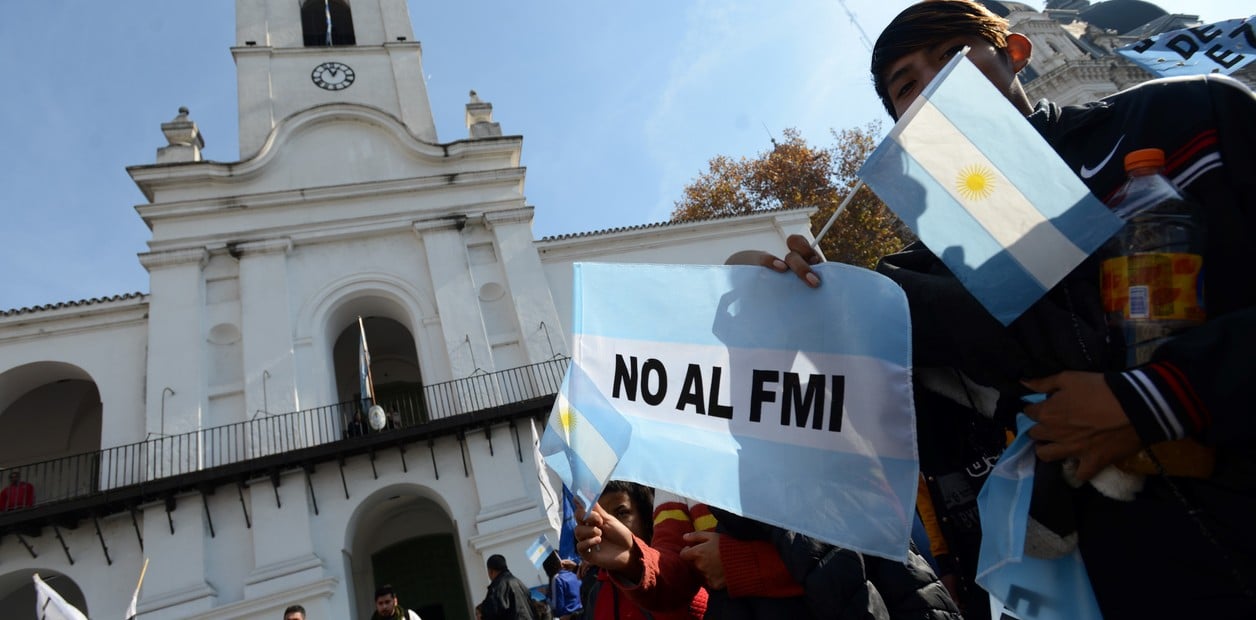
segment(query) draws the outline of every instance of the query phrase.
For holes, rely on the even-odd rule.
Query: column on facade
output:
[[[146,573],[139,613],[144,617],[184,618],[208,611],[216,605],[218,592],[207,582],[206,567],[206,545],[212,543],[200,494],[187,494],[143,507],[142,529],[146,552],[150,560],[150,569]]]
[[[485,214],[484,219],[491,232],[499,250],[508,288],[514,299],[514,306],[528,362],[537,363],[569,355],[565,336],[541,261],[532,238],[532,208],[524,208],[515,210]]]
[[[308,491],[302,471],[291,471],[277,476],[278,486],[274,486],[271,481],[259,480],[250,484],[249,491],[252,514],[252,539],[253,569],[245,580],[245,599],[253,599],[300,587],[320,579],[324,572],[324,563],[315,553],[311,523],[312,515]]]
[[[553,531],[547,514],[551,510],[560,510],[560,496],[542,497],[544,485],[538,485],[538,465],[536,461],[530,420],[518,420],[514,432],[508,424],[498,424],[483,431],[469,432],[466,436],[466,451],[479,505],[475,519],[476,535],[468,541],[469,546],[486,557],[494,553],[501,553],[507,557],[526,557],[526,549],[542,532]],[[516,431],[522,450],[522,462],[516,448]]]
[[[146,477],[157,478],[187,473],[201,468],[202,459],[200,437],[185,434],[200,430],[203,415],[208,405],[205,374],[206,336],[204,332],[204,287],[203,270],[208,260],[208,253],[203,247],[141,254],[140,263],[149,271],[151,291],[149,302],[146,404],[146,430],[152,440],[136,458],[145,458],[143,470]]]
[[[255,46],[242,47],[233,49],[237,70],[239,141],[239,156],[242,161],[250,159],[260,151],[275,124],[273,95],[266,87],[268,82],[260,77],[270,74],[273,49],[258,41]]]
[[[472,278],[462,231],[465,220],[441,220],[415,222],[414,228],[424,245],[445,347],[449,357],[450,379],[458,380],[493,372],[491,353],[480,310],[477,292]],[[474,411],[499,404],[500,399],[496,388],[489,377],[461,382],[455,394],[440,395],[442,399],[457,403],[457,411],[434,411],[434,418]]]
[[[306,447],[339,438],[339,420],[318,418],[300,419],[300,415],[286,415],[301,409],[297,395],[293,355],[293,328],[288,292],[287,257],[292,247],[291,240],[284,238],[244,243],[237,246],[240,256],[240,292],[242,312],[243,365],[246,411],[253,421],[247,440],[250,444],[249,454],[254,457]]]

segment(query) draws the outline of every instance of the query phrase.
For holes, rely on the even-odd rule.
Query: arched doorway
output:
[[[55,571],[24,569],[0,575],[0,616],[8,620],[38,620],[40,616],[36,612],[36,593],[32,575],[38,573],[43,581],[52,588],[68,603],[90,617],[90,611],[87,606],[85,597],[80,587],[71,579]]]
[[[97,452],[100,448],[102,407],[98,387],[82,368],[61,362],[38,362],[17,367],[0,374],[0,467],[8,470],[18,468],[21,478],[35,486],[36,502],[63,499],[96,490],[99,485]]]
[[[403,485],[384,489],[373,494],[362,503],[351,522],[349,539],[351,580],[355,606],[361,618],[369,618],[373,608],[373,594],[376,587],[385,584],[393,585],[402,606],[415,611],[425,620],[469,620],[473,617],[455,527],[446,510],[435,501],[423,495],[418,487]]]
[[[399,601],[410,601],[401,604],[415,611],[426,620],[450,620],[466,618],[463,578],[454,537],[449,534],[429,534],[397,542],[371,555],[372,570],[378,583],[391,583],[396,589]]]

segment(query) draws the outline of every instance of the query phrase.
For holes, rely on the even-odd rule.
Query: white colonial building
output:
[[[1152,3],[1142,0],[1047,0],[1042,12],[1022,2],[995,0],[979,0],[991,11],[1007,19],[1012,30],[1029,37],[1035,48],[1029,66],[1021,71],[1020,77],[1031,100],[1047,98],[1061,105],[1074,105],[1099,99],[1157,77],[1114,51],[1157,34],[1202,25],[1197,15],[1171,14]],[[1251,87],[1256,87],[1256,62],[1237,71],[1233,76]],[[1245,18],[1252,10],[1235,7],[1235,13],[1225,18]]]
[[[524,553],[540,533],[557,531],[554,488],[534,449],[567,361],[573,261],[711,263],[745,247],[779,247],[788,234],[808,232],[810,210],[777,211],[711,222],[653,225],[535,240],[520,161],[522,137],[502,134],[489,105],[473,95],[465,110],[469,135],[446,143],[438,139],[423,78],[422,57],[404,0],[332,0],[332,39],[328,40],[322,0],[236,0],[240,161],[202,161],[199,130],[186,111],[161,126],[169,142],[151,163],[127,168],[148,201],[136,209],[153,234],[139,260],[150,274],[150,292],[0,312],[0,466],[35,484],[37,504],[0,513],[0,618],[35,618],[31,574],[37,572],[92,618],[121,617],[146,557],[150,562],[138,607],[141,618],[277,618],[288,604],[304,604],[312,618],[368,618],[375,585],[388,581],[426,620],[469,619],[487,584],[484,559],[500,552],[529,586],[543,581]],[[348,425],[363,406],[358,375],[359,316],[368,335],[377,402],[397,415],[389,429],[357,435]]]

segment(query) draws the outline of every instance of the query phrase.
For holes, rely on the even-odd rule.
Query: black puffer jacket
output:
[[[1208,320],[1159,348],[1152,363],[1136,371],[1160,393],[1149,399],[1135,392],[1109,345],[1099,295],[1099,267],[1092,256],[1006,329],[991,317],[928,250],[920,245],[884,259],[877,270],[898,282],[906,292],[912,314],[914,366],[957,368],[979,383],[999,389],[1001,414],[1019,410],[1020,380],[1070,370],[1101,371],[1145,443],[1164,440],[1169,414],[1186,433],[1218,450],[1217,472],[1210,480],[1152,478],[1132,503],[1099,497],[1088,484],[1074,498],[1082,554],[1105,617],[1256,617],[1256,540],[1251,535],[1251,520],[1256,511],[1256,420],[1249,391],[1256,366],[1256,280],[1250,260],[1256,239],[1256,99],[1244,86],[1226,77],[1204,77],[1153,81],[1088,105],[1061,108],[1043,100],[1028,119],[1096,195],[1106,202],[1125,180],[1122,161],[1131,150],[1156,147],[1166,152],[1166,174],[1200,204],[1208,235],[1204,258]],[[1155,366],[1172,366],[1173,373],[1160,372]]]
[[[958,620],[961,616],[955,604],[923,558],[912,548],[906,565],[838,548],[799,534],[744,518],[713,508],[721,532],[744,540],[767,540],[773,543],[793,578],[804,587],[805,596],[786,599],[746,598],[730,599],[721,592],[712,592],[708,604],[707,617],[729,620],[813,618],[839,620]]]

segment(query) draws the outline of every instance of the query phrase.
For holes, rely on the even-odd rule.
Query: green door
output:
[[[462,570],[453,536],[449,534],[437,534],[412,538],[392,545],[374,554],[371,560],[376,585],[391,584],[396,591],[401,606],[415,611],[425,620],[469,620]]]

